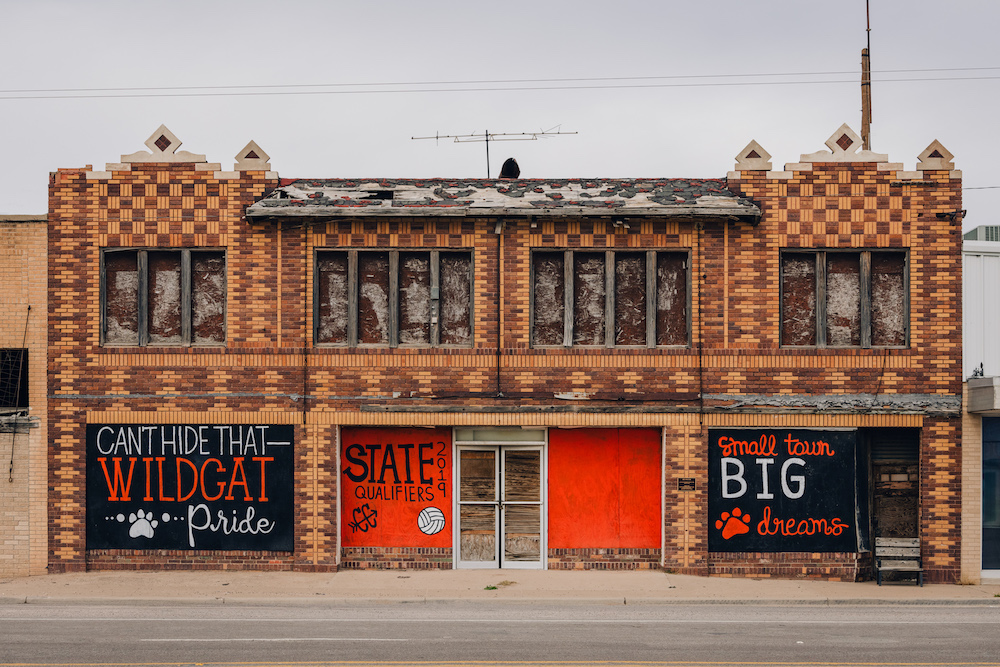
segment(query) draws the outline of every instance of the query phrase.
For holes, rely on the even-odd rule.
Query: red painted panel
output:
[[[661,546],[662,485],[661,464],[661,435],[659,429],[621,429],[619,433],[621,478],[621,547],[634,547],[657,548]]]
[[[550,548],[658,548],[661,543],[660,515],[661,511],[660,435],[658,429],[549,429],[548,474],[549,480],[548,509],[549,519],[548,544]]]
[[[451,429],[344,428],[342,432],[341,463],[340,477],[342,486],[342,545],[346,547],[452,547],[452,462]]]

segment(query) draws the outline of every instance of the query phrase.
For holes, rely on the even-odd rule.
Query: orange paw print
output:
[[[727,540],[736,535],[741,534],[748,533],[750,529],[747,524],[750,522],[750,516],[744,513],[737,507],[732,510],[732,515],[728,512],[723,512],[720,518],[715,523],[715,527],[722,530],[722,537]]]

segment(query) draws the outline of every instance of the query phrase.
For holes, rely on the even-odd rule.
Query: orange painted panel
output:
[[[341,465],[342,504],[341,523],[342,545],[346,547],[452,547],[452,462],[451,429],[344,428],[342,432]]]
[[[622,516],[621,525],[621,547],[634,547],[661,548],[662,489],[661,460],[661,432],[657,429],[620,429],[621,505]]]
[[[548,545],[552,548],[659,548],[661,541],[660,517],[661,513],[660,434],[657,429],[549,429],[548,475],[549,479],[548,510],[549,516]]]

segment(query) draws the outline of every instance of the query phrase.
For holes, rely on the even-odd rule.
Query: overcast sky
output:
[[[825,140],[845,121],[860,133],[860,51],[866,44],[865,0],[562,1],[450,2],[441,1],[291,2],[0,0],[0,137],[0,214],[47,212],[47,173],[61,167],[103,166],[137,150],[162,122],[175,133],[186,149],[232,170],[235,155],[253,138],[271,157],[272,168],[283,177],[486,177],[485,144],[410,139],[415,136],[558,130],[579,134],[490,145],[490,175],[495,177],[505,157],[516,156],[524,178],[595,177],[721,177],[734,168],[734,156],[753,138],[772,154],[775,169],[823,148]],[[1000,114],[1000,2],[993,0],[870,0],[873,95],[872,149],[913,170],[918,154],[935,138],[953,153],[965,183],[966,228],[998,223],[997,119]]]

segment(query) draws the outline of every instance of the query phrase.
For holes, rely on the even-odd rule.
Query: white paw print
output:
[[[153,517],[152,513],[147,513],[141,509],[134,513],[130,513],[128,519],[131,525],[129,529],[129,537],[134,538],[141,536],[149,538],[154,537],[154,530],[160,523]]]

